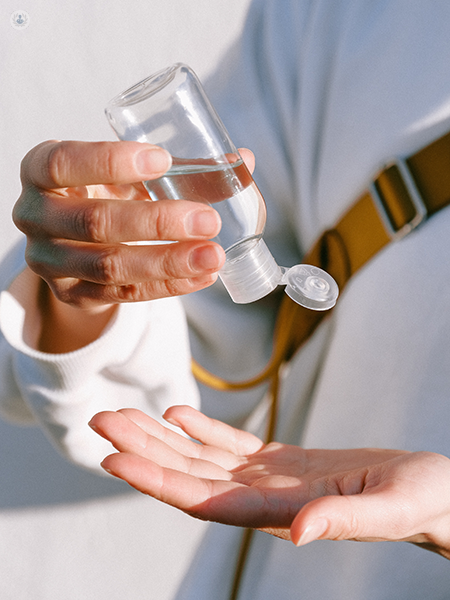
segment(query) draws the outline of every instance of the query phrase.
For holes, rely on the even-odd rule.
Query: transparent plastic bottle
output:
[[[286,286],[286,292],[298,303],[317,310],[326,310],[335,304],[338,293],[337,285],[329,275],[320,269],[306,265],[298,265],[290,269],[279,267],[262,238],[266,221],[265,201],[194,72],[186,65],[178,63],[153,75],[120,94],[109,103],[105,111],[108,121],[120,139],[146,142],[161,146],[171,153],[173,160],[172,168],[162,177],[144,183],[151,200],[184,199],[212,205],[220,215],[222,222],[220,234],[214,239],[225,249],[226,262],[218,274],[235,303],[249,303],[264,297],[281,284]]]

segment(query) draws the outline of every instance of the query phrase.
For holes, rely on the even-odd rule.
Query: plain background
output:
[[[1,176],[0,219],[0,258],[17,235],[10,216],[12,207],[20,192],[19,165],[24,154],[36,144],[47,139],[78,139],[83,140],[116,139],[103,116],[104,105],[115,95],[154,72],[175,62],[186,62],[204,79],[215,67],[219,59],[239,34],[250,0],[133,0],[114,2],[99,0],[62,2],[55,0],[2,0],[0,11],[0,172]],[[23,29],[15,29],[11,24],[11,15],[21,9],[29,14],[29,26]]]

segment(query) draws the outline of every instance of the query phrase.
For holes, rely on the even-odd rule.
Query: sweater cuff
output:
[[[75,389],[93,374],[97,373],[107,366],[123,364],[132,353],[143,333],[143,324],[148,318],[151,303],[147,302],[120,305],[108,325],[97,340],[75,351],[63,354],[50,354],[36,350],[41,328],[41,319],[38,306],[38,293],[41,279],[26,267],[6,290],[0,293],[0,315],[1,331],[11,347],[22,355],[22,364],[32,371],[38,369],[53,389],[66,390]]]

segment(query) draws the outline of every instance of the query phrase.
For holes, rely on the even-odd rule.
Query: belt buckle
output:
[[[411,219],[399,228],[396,228],[386,209],[376,185],[377,177],[369,186],[369,192],[387,233],[392,241],[398,241],[407,235],[421,223],[427,216],[427,208],[417,187],[411,172],[405,159],[397,158],[386,165],[383,172],[389,169],[394,169],[400,177],[402,183],[407,194],[405,198],[407,197],[415,214]]]

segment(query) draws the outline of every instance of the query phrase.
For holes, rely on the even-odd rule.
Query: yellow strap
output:
[[[232,391],[248,389],[260,385],[277,374],[281,365],[285,361],[287,354],[287,350],[291,342],[291,332],[294,326],[296,315],[297,305],[286,296],[280,308],[274,335],[274,342],[272,354],[265,368],[256,376],[247,380],[236,382],[226,380],[211,373],[194,360],[192,362],[192,370],[197,380],[201,383],[216,390],[225,391]]]

